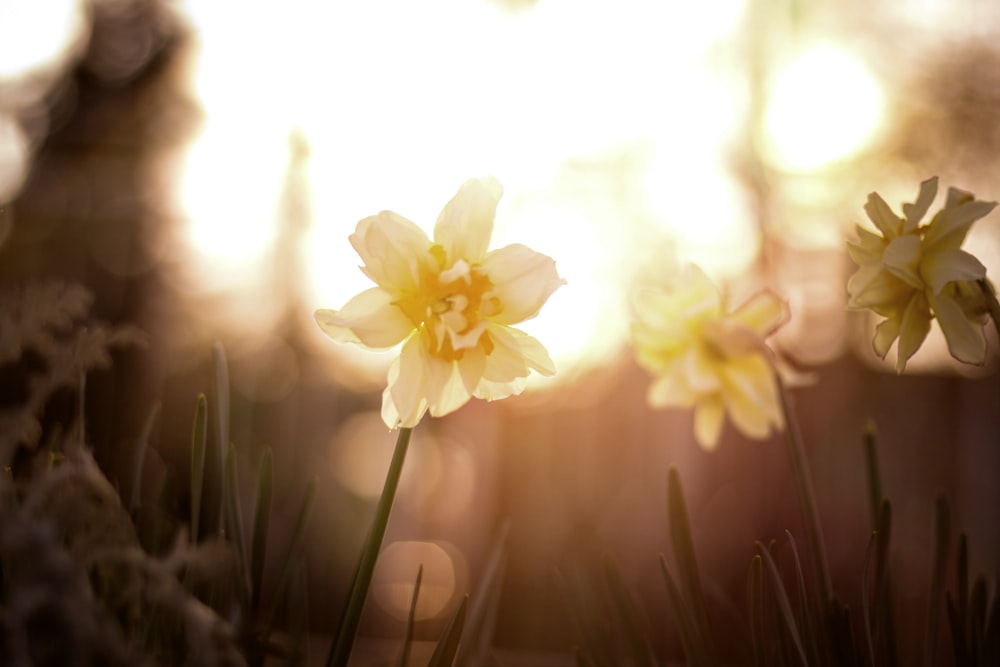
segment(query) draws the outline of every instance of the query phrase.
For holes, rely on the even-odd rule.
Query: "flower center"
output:
[[[462,358],[464,351],[479,346],[487,355],[493,350],[493,343],[485,333],[489,317],[498,314],[501,309],[500,301],[493,291],[493,284],[485,273],[460,258],[446,269],[443,247],[436,245],[431,247],[431,253],[438,261],[440,271],[435,273],[429,272],[422,278],[420,293],[397,302],[416,327],[429,337],[431,353],[447,361],[454,361]]]

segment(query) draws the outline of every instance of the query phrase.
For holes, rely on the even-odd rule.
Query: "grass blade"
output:
[[[250,557],[251,611],[252,617],[256,619],[260,604],[261,588],[268,538],[272,491],[273,471],[273,456],[270,448],[266,448],[261,460],[258,478],[258,486],[254,518],[254,524]]]
[[[604,560],[605,575],[611,590],[612,602],[632,653],[632,664],[636,667],[654,667],[655,662],[652,650],[645,636],[641,631],[641,623],[633,601],[616,564],[610,556],[606,556]]]
[[[413,637],[417,602],[422,579],[423,566],[421,563],[418,568],[410,605],[407,620],[400,661],[400,667],[408,667],[411,644]]]
[[[815,625],[811,621],[812,615],[806,590],[805,580],[795,540],[790,531],[785,531],[791,548],[794,564],[800,609],[800,623],[807,642],[808,653],[818,664],[820,657],[814,629]]]
[[[192,435],[190,484],[191,488],[190,526],[192,543],[195,544],[199,541],[200,529],[201,505],[204,481],[207,429],[207,399],[203,393],[198,396]]]
[[[501,588],[506,565],[506,544],[509,531],[509,522],[504,522],[492,547],[479,586],[479,592],[476,598],[472,601],[466,625],[468,629],[467,634],[474,640],[463,643],[456,658],[456,665],[462,666],[482,664],[488,654],[492,645],[496,617],[499,607]]]
[[[675,467],[670,467],[668,474],[668,511],[671,540],[678,569],[681,587],[687,605],[691,608],[701,642],[706,649],[711,662],[714,662],[713,643],[691,534],[688,514],[678,471]]]
[[[956,563],[956,582],[957,592],[956,597],[958,616],[963,631],[963,635],[969,623],[968,616],[968,609],[969,589],[968,540],[966,535],[963,533],[959,535],[957,556]]]
[[[948,546],[950,539],[950,524],[949,511],[947,502],[943,497],[939,497],[935,505],[934,526],[934,545],[925,635],[924,640],[923,663],[924,667],[929,667],[933,666],[937,643],[938,631],[940,623],[940,613],[943,596],[944,583]],[[960,604],[964,606],[965,591],[960,591]]]
[[[220,342],[216,342],[213,346],[213,359],[215,370],[216,383],[217,423],[217,446],[218,460],[220,473],[224,478],[227,452],[230,441],[229,427],[230,423],[230,389],[228,364],[224,348]],[[225,534],[226,516],[226,505],[225,493],[220,496],[220,503],[218,517],[218,530],[221,536]]]
[[[668,603],[674,615],[680,640],[688,663],[697,667],[703,667],[715,664],[711,657],[711,652],[698,631],[694,614],[686,604],[680,589],[670,571],[664,555],[660,554],[661,569],[666,583],[668,594]]]
[[[370,586],[375,565],[384,537],[410,440],[412,428],[400,428],[384,486],[377,505],[372,527],[363,549],[340,624],[326,662],[327,667],[346,667],[356,635],[361,615]]]
[[[153,426],[158,419],[161,411],[161,404],[158,400],[152,407],[143,427],[136,449],[129,505],[129,512],[134,517],[141,503],[142,476],[145,464],[146,453],[150,442]]]
[[[764,648],[763,579],[762,560],[760,555],[755,555],[751,562],[748,578],[748,616],[754,667],[766,667],[766,656]]]
[[[614,643],[606,624],[601,620],[601,609],[584,577],[576,576],[573,587],[557,568],[554,572],[555,581],[563,596],[575,626],[577,635],[584,645],[580,650],[581,654],[585,655],[594,663],[600,665],[616,664]]]
[[[443,637],[438,643],[428,663],[428,667],[452,667],[461,639],[469,601],[469,596],[465,595],[455,615],[452,618]]]
[[[803,665],[808,666],[808,661],[803,646],[800,634],[795,621],[795,617],[783,581],[775,563],[768,549],[762,543],[757,542],[758,548],[773,588],[775,597],[779,610],[796,648]]]
[[[779,373],[775,372],[774,376],[778,386],[782,412],[785,420],[786,438],[806,529],[807,541],[813,562],[817,589],[820,593],[820,608],[826,610],[834,599],[831,577],[825,549],[825,544],[812,482],[811,474],[799,423],[792,407],[792,400],[787,388]]]
[[[974,664],[984,664],[981,659],[987,621],[987,599],[988,589],[986,580],[981,576],[977,576],[972,588],[970,600],[970,647]]]
[[[282,565],[275,590],[275,600],[281,600],[286,588],[292,583],[293,565],[301,558],[305,536],[305,531],[315,498],[318,482],[317,478],[313,477],[309,483],[297,518],[288,550]],[[276,607],[272,607],[264,624],[265,629],[263,635],[266,641],[273,627],[273,621]]]
[[[239,588],[244,610],[246,610],[251,600],[251,595],[247,551],[239,491],[238,466],[236,447],[230,442],[227,452],[224,471],[223,502],[225,513],[226,533],[229,539],[234,545],[237,555],[237,565],[240,578],[240,584]]]
[[[872,604],[870,598],[870,575],[872,562],[875,558],[877,532],[873,531],[869,540],[864,561],[862,583],[862,609],[865,635],[869,653],[869,657],[872,667],[876,667],[876,646],[873,636],[873,613],[871,609]]]
[[[873,530],[877,527],[881,505],[883,500],[883,495],[877,447],[877,434],[874,422],[869,420],[865,425],[863,443],[869,494],[870,519]]]

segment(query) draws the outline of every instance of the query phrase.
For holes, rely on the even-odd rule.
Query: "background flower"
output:
[[[902,372],[908,359],[916,352],[929,332],[931,319],[938,319],[952,355],[963,362],[980,365],[985,362],[986,342],[984,333],[985,305],[980,288],[973,282],[985,277],[985,268],[973,255],[959,249],[973,222],[990,212],[997,203],[977,201],[972,194],[950,187],[945,205],[926,226],[919,224],[937,193],[937,177],[923,181],[916,203],[903,205],[904,217],[899,219],[877,193],[871,193],[865,206],[866,213],[882,235],[857,227],[858,240],[848,243],[849,254],[860,267],[848,280],[848,307],[871,310],[887,318],[877,326],[873,342],[874,351],[883,359],[898,337],[896,371]]]
[[[709,450],[717,444],[726,412],[740,432],[751,438],[762,439],[783,425],[774,371],[763,339],[788,319],[788,311],[783,301],[770,292],[762,291],[733,311],[728,313],[724,296],[699,267],[692,265],[682,272],[676,283],[666,289],[650,288],[639,290],[634,300],[635,318],[630,331],[638,363],[655,376],[648,392],[648,402],[654,406],[694,407],[695,437],[701,446]]]
[[[381,412],[389,427],[413,427],[428,409],[433,416],[443,416],[463,406],[472,396],[494,401],[520,392],[531,369],[548,376],[556,370],[542,343],[510,325],[535,317],[549,296],[562,284],[552,259],[517,243],[488,252],[495,212],[503,187],[493,178],[466,181],[440,214],[435,227],[433,243],[414,222],[388,211],[361,220],[349,240],[364,262],[361,270],[377,284],[348,301],[340,311],[319,309],[315,320],[335,341],[359,343],[369,348],[385,348],[403,342],[400,356],[391,364]]]

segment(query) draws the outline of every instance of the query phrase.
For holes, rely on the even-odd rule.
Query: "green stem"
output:
[[[356,635],[365,600],[369,590],[376,561],[383,541],[413,428],[400,428],[384,486],[377,505],[371,530],[363,548],[344,612],[341,617],[339,628],[326,661],[326,667],[346,667]]]
[[[789,446],[798,492],[802,506],[810,551],[815,561],[818,572],[818,582],[824,608],[833,601],[832,582],[826,557],[825,546],[812,484],[810,471],[799,424],[791,407],[791,399],[779,372],[775,371],[776,378],[786,430],[786,440]]]

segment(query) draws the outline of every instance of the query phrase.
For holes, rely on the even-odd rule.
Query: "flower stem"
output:
[[[376,561],[383,541],[413,428],[400,428],[384,486],[375,511],[372,527],[364,546],[351,587],[346,606],[340,620],[340,624],[326,661],[326,667],[346,667],[356,635],[365,600],[369,590]]]
[[[823,535],[811,479],[811,474],[806,456],[800,427],[791,406],[791,398],[779,373],[775,372],[783,414],[786,426],[786,437],[795,475],[797,488],[802,508],[809,546],[816,565],[818,583],[823,605],[829,605],[833,600],[832,582],[827,561]]]

